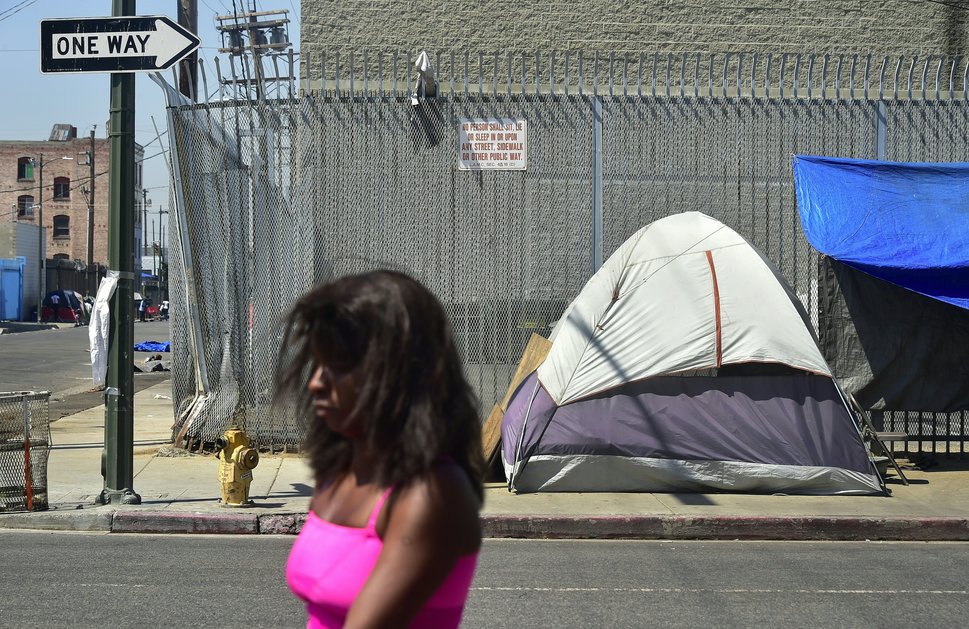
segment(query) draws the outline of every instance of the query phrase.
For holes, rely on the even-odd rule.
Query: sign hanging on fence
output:
[[[526,137],[527,121],[507,118],[474,118],[458,120],[458,170],[526,170],[527,146]]]
[[[79,72],[119,72],[160,71],[168,68],[198,48],[200,41],[197,36],[165,16],[129,16],[130,17],[56,19],[41,21],[41,69],[42,73]]]

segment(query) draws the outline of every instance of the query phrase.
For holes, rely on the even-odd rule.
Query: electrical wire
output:
[[[0,190],[0,194],[18,192],[32,192],[37,190],[36,185],[31,187]],[[78,182],[69,189],[70,192],[84,186],[91,180],[90,176],[78,178]],[[135,163],[142,163],[153,158],[167,153],[167,149],[165,149],[149,156],[135,161]],[[46,201],[69,201],[69,199],[63,199],[51,197]],[[109,171],[103,171],[95,174],[95,179],[103,175],[108,174]],[[155,186],[150,188],[144,187],[141,189],[146,190],[160,188],[166,188],[169,186]],[[40,204],[45,203],[42,198]]]
[[[24,0],[16,5],[0,13],[0,21],[3,21],[19,12],[24,9],[35,3],[38,0]]]

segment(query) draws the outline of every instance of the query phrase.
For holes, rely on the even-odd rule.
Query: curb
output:
[[[483,536],[496,538],[555,539],[668,539],[743,540],[826,541],[965,541],[969,540],[969,518],[949,517],[922,518],[854,516],[577,516],[540,516],[482,515]]]
[[[13,513],[0,515],[0,529],[25,529],[59,531],[110,532],[112,525],[112,513],[108,511],[99,512],[93,510],[86,509],[82,510],[57,512],[53,511],[47,511],[28,513]]]
[[[255,514],[229,514],[181,513],[138,511],[114,511],[110,531],[114,533],[167,533],[190,534],[259,534],[258,519]]]
[[[554,539],[699,540],[865,541],[969,541],[969,518],[955,517],[789,516],[566,516],[544,515],[530,516],[483,514],[480,519],[484,538]],[[252,513],[179,513],[132,510],[99,511],[79,510],[59,513],[48,512],[5,514],[0,517],[0,529],[20,529],[167,534],[249,534],[296,535],[307,518],[305,513],[256,514]]]

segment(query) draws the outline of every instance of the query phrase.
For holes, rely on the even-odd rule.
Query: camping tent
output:
[[[746,240],[721,223],[696,211],[664,218],[645,227],[625,242],[589,281],[553,329],[548,357],[516,390],[502,419],[502,458],[510,488],[517,491],[700,491],[715,490],[817,494],[882,494],[882,483],[870,460],[852,413],[821,354],[801,304],[771,263]]]

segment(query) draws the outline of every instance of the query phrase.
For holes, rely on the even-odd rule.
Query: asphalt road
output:
[[[859,627],[965,627],[969,603],[964,567],[969,559],[969,544],[881,543],[531,541],[486,540],[462,626],[471,628],[574,627]],[[0,568],[4,577],[4,596],[0,598],[0,626],[77,626],[81,627],[196,626],[302,627],[306,623],[302,606],[287,591],[282,571],[293,537],[125,535],[0,531]]]
[[[0,335],[0,391],[51,391],[51,416],[52,420],[101,404],[103,400],[100,392],[92,391],[88,327],[78,327],[34,331]],[[136,321],[134,327],[135,344],[146,340],[165,341],[170,339],[169,321],[156,321],[141,323]],[[168,379],[169,374],[161,372],[142,374],[135,374],[135,386],[138,390]],[[135,361],[142,360],[150,354],[135,352]]]

